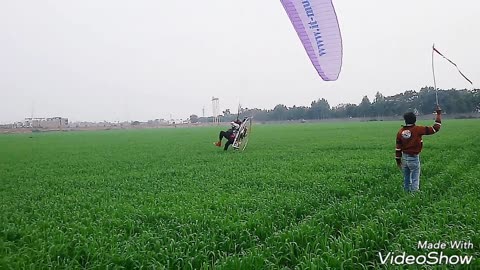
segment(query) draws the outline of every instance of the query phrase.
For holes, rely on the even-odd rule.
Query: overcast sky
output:
[[[431,65],[431,45],[435,42],[437,48],[458,64],[464,73],[478,86],[480,75],[478,65],[480,58],[480,2],[475,0],[410,0],[396,1],[374,0],[334,0],[342,34],[344,51],[343,66],[339,79],[333,82],[323,82],[314,69],[279,0],[245,0],[239,1],[217,0],[152,1],[92,0],[75,1],[71,0],[0,0],[0,123],[19,121],[29,116],[40,117],[64,116],[73,121],[102,121],[145,120],[159,118],[186,118],[191,114],[202,115],[203,106],[207,116],[212,114],[211,97],[219,97],[221,110],[228,108],[235,112],[239,102],[247,108],[273,108],[276,104],[295,105],[307,105],[319,98],[326,98],[332,106],[342,103],[359,103],[364,94],[372,100],[377,90],[386,96],[433,84]],[[437,84],[439,88],[473,89],[450,64],[437,56],[436,60]]]

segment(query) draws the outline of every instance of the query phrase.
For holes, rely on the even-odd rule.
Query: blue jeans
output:
[[[412,191],[417,191],[419,190],[420,164],[420,160],[419,155],[411,155],[403,153],[402,156],[402,169],[404,177],[404,187],[405,191],[409,192]]]

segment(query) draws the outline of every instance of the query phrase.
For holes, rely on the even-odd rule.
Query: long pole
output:
[[[434,45],[433,43],[432,50],[432,70],[434,86],[435,93],[436,99],[436,103],[437,107],[439,105],[438,96],[438,91],[436,85],[435,69],[434,66]]]

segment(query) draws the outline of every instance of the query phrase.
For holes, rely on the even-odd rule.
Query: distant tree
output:
[[[345,104],[340,104],[336,106],[331,109],[332,116],[336,118],[346,118],[357,117],[358,115],[358,107],[356,104],[352,104],[349,103]]]
[[[224,116],[232,115],[231,114],[230,109],[226,109],[226,110],[222,112]]]
[[[473,105],[475,113],[476,112],[480,112],[480,89],[476,89],[472,91],[473,101]]]
[[[272,109],[241,109],[240,116],[253,116],[258,121],[285,120],[315,119],[360,117],[383,116],[400,116],[407,111],[416,111],[421,114],[429,114],[433,112],[436,104],[436,95],[438,94],[439,104],[445,112],[452,113],[457,113],[480,112],[480,90],[457,90],[453,89],[447,90],[436,90],[432,87],[424,87],[418,92],[410,90],[391,96],[384,96],[379,92],[376,93],[372,104],[367,96],[364,96],[359,104],[341,104],[331,108],[326,99],[322,98],[314,101],[308,106],[294,106],[289,108],[282,104],[277,105]],[[223,112],[222,121],[231,121],[237,117],[236,113],[232,114],[228,109]],[[211,122],[210,118],[201,117],[197,120],[200,122]]]
[[[372,111],[374,115],[379,116],[381,117],[385,115],[386,111],[386,105],[385,98],[381,93],[377,91],[376,96],[375,94],[375,99],[372,105]]]
[[[199,117],[197,115],[193,114],[189,117],[191,123],[195,123],[199,122]]]
[[[299,107],[295,106],[288,108],[287,115],[287,119],[290,120],[296,120],[305,119],[307,116],[308,107],[301,106]]]
[[[432,113],[435,107],[436,103],[436,92],[434,88],[432,87],[423,87],[418,94],[419,99],[418,102],[418,106],[417,108],[421,114],[427,114]]]
[[[287,113],[288,109],[285,105],[281,104],[277,104],[273,110],[273,120],[286,120]]]
[[[310,114],[310,118],[313,119],[322,119],[329,118],[330,116],[330,106],[327,100],[323,98],[316,100],[311,103]]]
[[[369,116],[371,116],[372,109],[372,105],[367,95],[362,98],[362,100],[358,107],[359,114],[364,117]]]

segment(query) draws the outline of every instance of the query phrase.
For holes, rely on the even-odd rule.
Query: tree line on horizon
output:
[[[335,106],[330,106],[327,100],[323,98],[311,102],[310,106],[296,106],[288,107],[282,104],[278,104],[272,109],[256,109],[242,108],[240,112],[240,117],[245,115],[252,116],[258,121],[276,121],[299,120],[316,120],[336,118],[377,118],[397,116],[403,115],[406,111],[412,111],[419,115],[431,114],[434,110],[436,105],[436,97],[434,87],[424,87],[419,91],[409,90],[402,93],[391,96],[384,96],[378,91],[372,101],[365,95],[359,104],[348,103]],[[440,106],[444,112],[449,114],[472,113],[480,112],[480,89],[468,90],[455,90],[457,89],[444,90],[438,89],[438,99]],[[220,121],[231,121],[237,118],[237,112],[232,112],[227,108],[220,117]],[[211,122],[213,117],[200,117],[191,114],[190,119],[192,123],[199,122]]]

